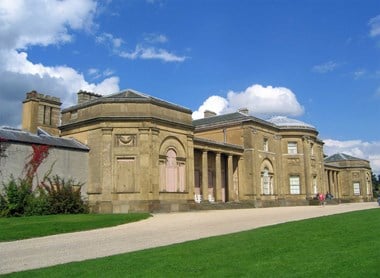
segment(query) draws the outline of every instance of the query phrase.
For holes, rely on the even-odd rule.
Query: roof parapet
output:
[[[61,104],[60,98],[52,96],[39,93],[37,91],[33,90],[27,93],[26,94],[26,98],[24,102],[31,100],[43,101],[60,106]]]

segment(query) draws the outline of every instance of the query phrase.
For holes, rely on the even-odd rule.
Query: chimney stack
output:
[[[249,115],[249,111],[248,108],[241,108],[237,111],[239,112],[246,115]]]
[[[77,99],[78,104],[81,104],[92,100],[95,99],[102,97],[102,95],[96,94],[94,93],[81,90],[77,93]]]
[[[214,112],[209,110],[205,110],[204,113],[204,118],[213,117],[211,116],[215,116],[218,115]]]

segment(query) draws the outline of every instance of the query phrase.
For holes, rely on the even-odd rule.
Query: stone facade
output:
[[[181,205],[187,205],[188,200],[192,200],[194,195],[193,164],[193,128],[190,110],[150,97],[131,91],[126,91],[112,96],[99,98],[73,106],[62,111],[61,137],[73,137],[90,147],[89,163],[88,195],[94,211],[101,212],[152,211],[166,206],[168,210],[181,210]]]
[[[334,196],[342,202],[371,201],[373,196],[370,165],[368,161],[344,154],[338,153],[325,159],[325,180],[327,191],[332,192]]]
[[[211,111],[205,111],[205,118],[193,121],[191,116],[192,110],[131,90],[127,90],[108,96],[102,96],[82,91],[78,93],[78,104],[61,111],[60,136],[67,138],[72,137],[89,147],[87,189],[88,197],[93,211],[103,213],[115,213],[133,211],[177,211],[186,210],[207,204],[226,203],[237,203],[257,207],[296,205],[308,205],[317,193],[330,191],[338,200],[363,201],[370,200],[372,196],[372,186],[367,179],[369,164],[360,168],[350,164],[342,167],[324,162],[323,143],[319,138],[316,128],[303,122],[282,117],[275,117],[267,121],[250,116],[245,108],[235,113],[217,116]],[[367,188],[358,193],[357,189],[343,192],[343,188],[331,186],[331,179],[327,178],[331,171],[345,184],[348,177],[356,177],[346,183],[360,179],[360,184],[366,184]]]
[[[231,181],[232,187],[228,189],[229,195],[228,200],[253,202],[256,207],[287,205],[305,205],[319,192],[325,192],[323,160],[323,142],[317,138],[318,133],[315,128],[298,121],[282,118],[275,118],[272,122],[259,119],[242,112],[237,112],[231,114],[207,117],[203,119],[194,121],[196,137],[238,146],[241,148],[241,153],[232,155],[231,167],[226,167],[233,172]],[[279,119],[286,119],[288,122],[280,123],[275,121]],[[217,173],[212,165],[208,172]],[[198,146],[203,150],[202,146]]]

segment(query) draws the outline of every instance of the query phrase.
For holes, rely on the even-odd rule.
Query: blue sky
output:
[[[325,141],[325,153],[330,154],[340,151],[370,160],[374,171],[380,174],[379,110],[380,106],[380,2],[373,0],[321,0],[317,1],[299,0],[245,0],[116,0],[112,1],[72,0],[65,1],[3,0],[0,4],[0,125],[19,126],[21,121],[21,104],[26,92],[33,90],[61,97],[64,108],[76,102],[76,91],[83,89],[105,95],[129,88],[193,109],[195,118],[200,117],[205,108],[223,114],[247,106],[251,114],[264,118],[280,115],[298,119],[314,125],[320,132],[319,137]]]

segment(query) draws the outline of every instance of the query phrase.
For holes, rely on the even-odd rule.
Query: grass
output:
[[[81,262],[77,262],[41,269],[16,273],[8,276],[13,277],[164,277],[346,277],[379,277],[379,260],[380,240],[378,234],[380,230],[380,210],[374,209],[281,224],[224,236],[215,237],[157,248]]]
[[[109,227],[136,221],[150,217],[149,213],[132,213],[130,214],[87,214],[65,215],[56,215],[8,218],[0,218],[0,241],[9,241],[56,234],[63,233],[81,231],[100,228]]]

